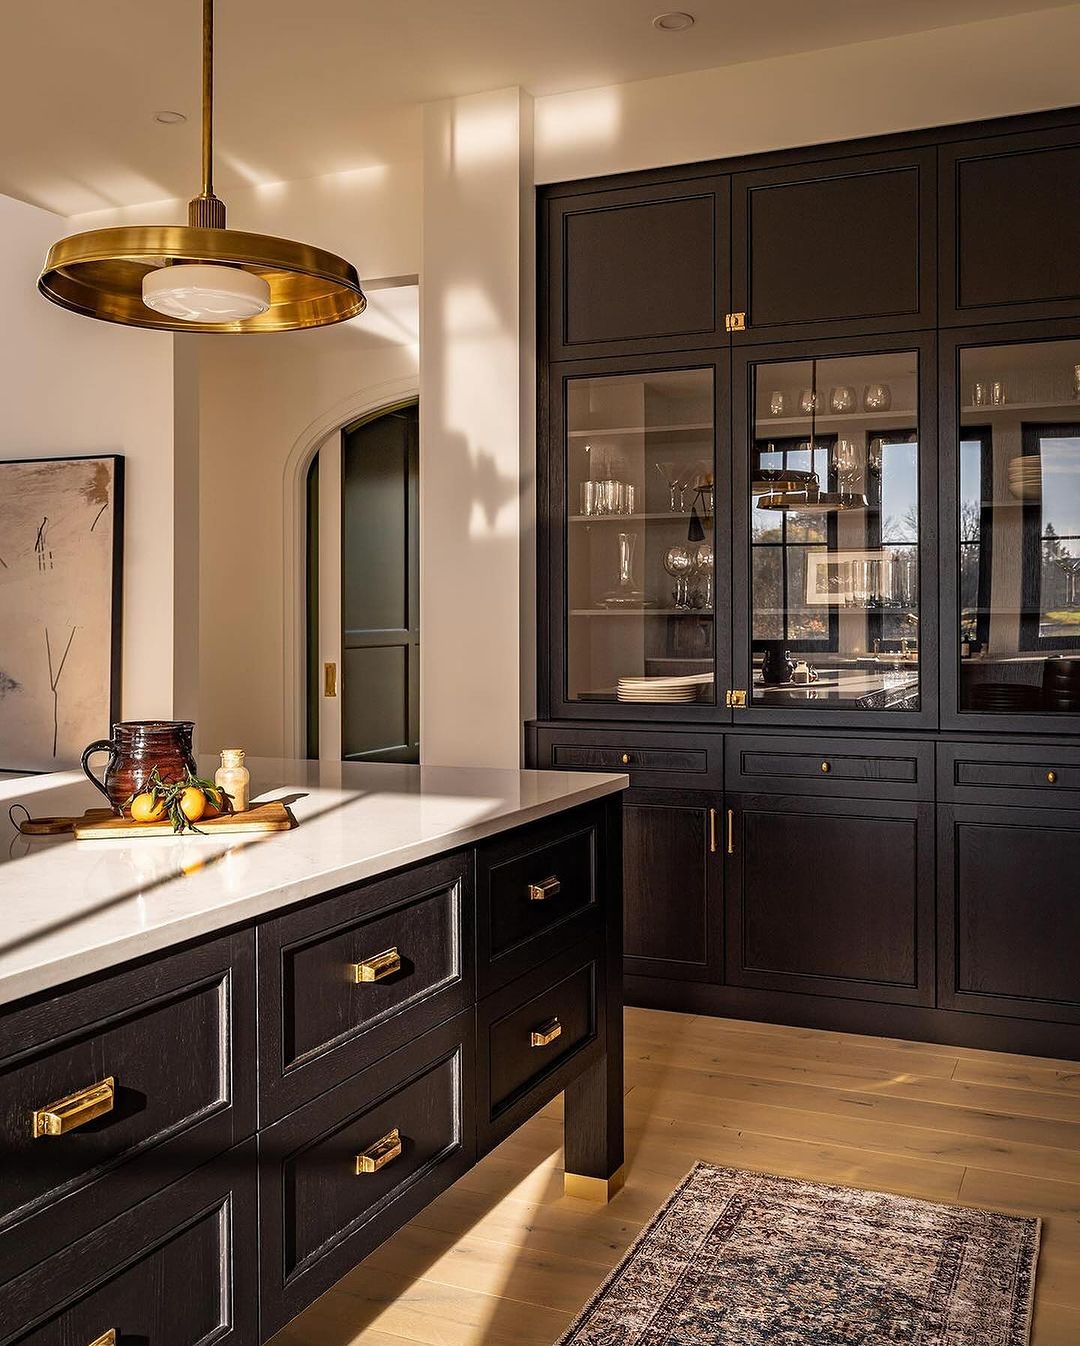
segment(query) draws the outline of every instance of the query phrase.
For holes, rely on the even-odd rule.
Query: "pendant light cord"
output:
[[[202,68],[203,78],[202,101],[202,194],[207,197],[213,196],[213,71],[214,49],[214,0],[203,0]]]

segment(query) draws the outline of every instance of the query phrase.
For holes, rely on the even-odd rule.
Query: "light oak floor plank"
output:
[[[513,1135],[273,1340],[276,1346],[551,1346],[695,1159],[1039,1217],[1044,1221],[1032,1346],[1080,1345],[1080,1064],[631,1008],[626,1013],[627,1186],[604,1208],[562,1196],[561,1098]]]

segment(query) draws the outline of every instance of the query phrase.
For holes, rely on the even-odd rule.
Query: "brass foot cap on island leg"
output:
[[[564,1176],[564,1192],[565,1196],[606,1204],[623,1187],[625,1179],[625,1166],[620,1166],[609,1178],[601,1178],[566,1172]]]

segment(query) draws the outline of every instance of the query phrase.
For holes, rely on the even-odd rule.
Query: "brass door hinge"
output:
[[[746,327],[746,316],[745,312],[734,312],[725,314],[725,331],[730,332],[744,331]]]
[[[747,704],[747,692],[744,690],[727,690],[725,697],[725,706],[730,709],[739,708],[746,708]]]

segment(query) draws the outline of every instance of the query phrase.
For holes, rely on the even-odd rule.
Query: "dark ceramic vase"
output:
[[[783,646],[781,641],[765,646],[761,667],[761,677],[764,685],[777,685],[789,683],[795,668],[789,652]]]
[[[134,721],[113,724],[112,739],[95,741],[86,748],[82,756],[83,770],[92,783],[104,794],[118,814],[129,813],[125,806],[131,797],[142,790],[155,767],[164,783],[182,779],[187,771],[195,774],[196,766],[192,751],[193,722],[173,721]],[[110,753],[103,777],[100,781],[90,770],[89,757],[100,752]]]

